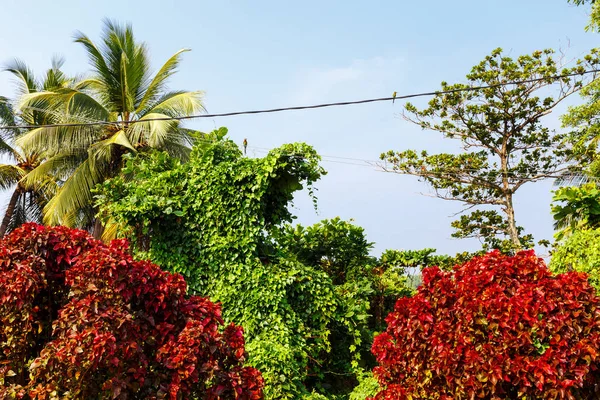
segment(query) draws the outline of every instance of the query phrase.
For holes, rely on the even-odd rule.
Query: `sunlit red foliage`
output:
[[[108,246],[93,239],[85,232],[61,227],[50,228],[27,223],[0,242],[0,398],[48,399],[52,398],[165,399],[262,399],[263,380],[259,372],[253,368],[244,366],[245,357],[243,333],[240,327],[229,325],[223,329],[220,307],[205,298],[186,295],[186,284],[181,276],[165,272],[150,262],[132,260],[125,241],[114,241]]]
[[[414,297],[399,299],[394,310],[387,318],[388,329],[375,339],[372,349],[379,365],[374,372],[383,387],[376,400],[418,399],[517,399],[592,398],[600,383],[599,365],[600,343],[600,301],[582,273],[576,272],[553,276],[542,261],[530,250],[512,257],[493,252],[456,267],[453,272],[443,272],[436,267],[423,270],[423,284]]]

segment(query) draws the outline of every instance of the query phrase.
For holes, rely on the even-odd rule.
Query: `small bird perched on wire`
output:
[[[243,141],[244,155],[246,155],[246,151],[248,143],[246,137]]]
[[[397,96],[397,92],[395,90],[392,95],[392,100],[393,104],[394,104],[396,96]]]

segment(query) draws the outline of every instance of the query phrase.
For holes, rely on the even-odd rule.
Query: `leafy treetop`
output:
[[[524,234],[516,222],[513,197],[518,190],[527,183],[558,175],[567,169],[566,159],[568,147],[564,144],[562,135],[553,132],[542,124],[541,119],[552,111],[561,101],[580,90],[589,76],[553,78],[557,75],[583,72],[587,66],[595,67],[599,63],[595,52],[572,68],[562,68],[554,58],[552,50],[537,51],[514,59],[504,55],[501,49],[496,49],[467,75],[468,83],[450,85],[442,81],[442,91],[484,86],[492,86],[484,89],[438,94],[429,103],[427,108],[420,110],[408,103],[403,117],[425,129],[441,132],[446,138],[460,140],[463,152],[456,154],[452,153],[432,154],[410,150],[398,152],[390,151],[380,156],[391,166],[384,166],[391,171],[418,176],[431,185],[438,197],[465,203],[466,209],[476,209],[451,224],[456,228],[455,237],[477,237],[482,239],[486,248],[496,248],[508,251],[531,246],[533,237]],[[552,84],[558,88],[555,96],[546,91]],[[539,80],[517,84],[511,84],[512,81]]]
[[[247,158],[231,141],[223,139],[226,128],[211,133],[213,142],[195,146],[188,162],[184,164],[163,153],[152,153],[128,159],[123,175],[105,183],[98,194],[97,204],[108,225],[114,224],[122,235],[131,236],[137,257],[148,257],[169,270],[181,273],[188,279],[191,289],[222,303],[225,321],[236,321],[244,327],[250,363],[260,369],[265,378],[267,398],[301,398],[311,392],[312,381],[317,381],[328,371],[323,365],[331,352],[331,329],[344,330],[350,335],[349,345],[355,346],[350,353],[358,353],[361,339],[359,332],[349,334],[348,330],[356,331],[361,318],[366,318],[363,306],[345,302],[327,274],[320,265],[305,265],[275,244],[270,234],[284,223],[292,222],[292,216],[287,207],[296,191],[306,186],[311,190],[312,186],[325,172],[319,165],[319,158],[314,149],[304,144],[289,144],[273,150],[264,158]]]

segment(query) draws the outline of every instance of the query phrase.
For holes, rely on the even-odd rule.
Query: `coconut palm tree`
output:
[[[0,96],[0,154],[6,159],[11,160],[10,164],[0,164],[0,188],[4,190],[12,189],[12,193],[0,226],[0,237],[27,221],[42,222],[42,209],[58,188],[52,176],[38,175],[37,181],[31,180],[27,183],[26,178],[44,159],[43,152],[32,150],[24,150],[15,144],[15,139],[28,132],[24,129],[6,128],[2,126],[31,125],[38,125],[56,122],[56,116],[36,110],[30,110],[17,116],[9,99]],[[17,81],[18,87],[18,95],[22,96],[45,90],[54,90],[69,86],[73,81],[65,76],[61,69],[64,61],[59,58],[53,58],[51,67],[40,82],[35,79],[33,74],[26,64],[19,60],[15,60],[4,69],[13,74]]]
[[[101,41],[99,46],[81,32],[76,34],[75,41],[85,48],[92,67],[92,76],[81,80],[75,86],[24,95],[19,104],[20,111],[41,110],[52,115],[61,115],[61,123],[82,124],[106,121],[111,123],[54,127],[42,127],[29,131],[18,139],[17,143],[25,150],[44,151],[48,158],[31,172],[25,180],[32,183],[41,176],[54,175],[62,184],[55,195],[44,208],[44,222],[48,224],[60,224],[71,226],[93,227],[94,235],[99,238],[103,229],[95,215],[92,190],[99,183],[119,173],[125,154],[152,148],[166,151],[171,155],[185,160],[197,134],[193,131],[182,127],[180,121],[167,118],[193,115],[203,110],[202,92],[166,91],[166,82],[178,67],[183,50],[175,53],[153,76],[150,72],[148,52],[145,44],[136,41],[130,25],[123,26],[106,19]]]

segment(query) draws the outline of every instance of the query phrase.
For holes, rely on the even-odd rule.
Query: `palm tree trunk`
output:
[[[94,222],[93,231],[93,237],[96,239],[100,240],[102,239],[102,235],[104,231],[104,227],[100,219],[99,218],[95,218]]]
[[[0,226],[0,237],[4,237],[8,228],[8,226],[13,216],[16,205],[21,193],[21,188],[17,185],[12,195],[9,203],[6,210],[4,217]]]

